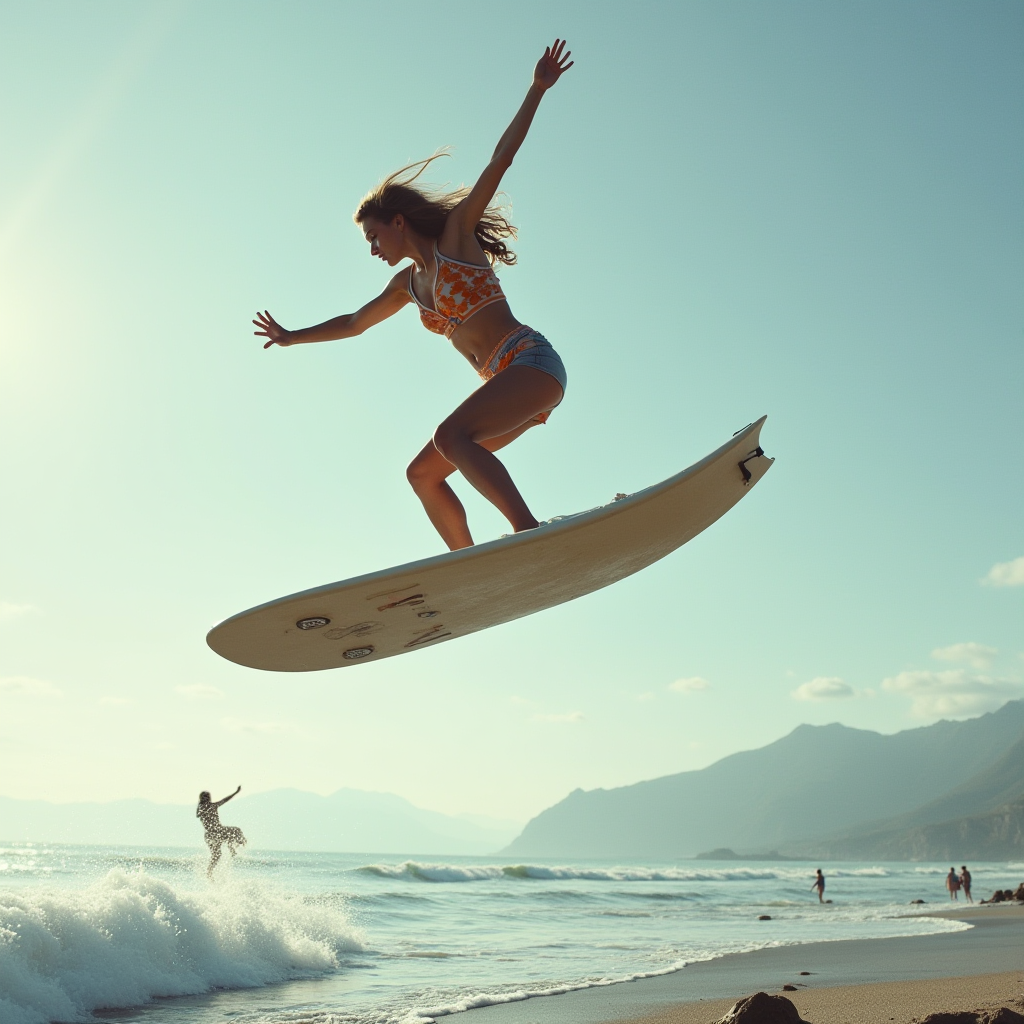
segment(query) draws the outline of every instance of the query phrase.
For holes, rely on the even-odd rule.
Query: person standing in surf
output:
[[[442,152],[394,172],[364,198],[354,216],[374,255],[392,267],[410,258],[380,295],[356,311],[308,328],[287,331],[266,311],[257,314],[255,334],[268,339],[263,348],[353,338],[413,303],[425,328],[449,339],[485,382],[442,422],[408,468],[407,477],[435,528],[451,550],[473,545],[465,509],[446,479],[457,470],[506,517],[516,533],[540,526],[496,453],[535,425],[544,423],[565,394],[566,374],[561,359],[544,336],[514,318],[493,268],[495,263],[513,264],[516,258],[503,239],[515,237],[515,230],[493,202],[501,180],[522,144],[543,96],[572,65],[564,40],[555,40],[537,64],[527,96],[474,186],[445,193],[414,183]]]
[[[959,877],[956,872],[954,867],[951,867],[949,874],[946,877],[946,886],[951,900],[958,901],[958,894],[961,887],[961,882]]]
[[[238,794],[241,789],[240,784],[233,793],[214,803],[208,790],[200,793],[196,814],[204,828],[204,839],[211,853],[211,859],[207,871],[208,878],[212,878],[213,871],[220,859],[222,846],[227,844],[232,857],[237,855],[236,847],[246,845],[246,838],[239,827],[222,825],[219,819],[219,808]]]
[[[816,876],[810,891],[817,891],[818,898],[820,903],[825,903],[823,896],[826,884],[825,876],[819,867],[816,871]]]

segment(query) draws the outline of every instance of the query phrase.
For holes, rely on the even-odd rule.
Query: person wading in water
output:
[[[205,841],[211,852],[211,860],[207,871],[208,877],[212,878],[213,871],[220,859],[222,845],[226,843],[232,856],[236,856],[237,852],[236,847],[246,845],[246,838],[239,827],[222,825],[219,819],[219,808],[238,794],[241,789],[240,784],[233,793],[218,801],[213,802],[209,791],[200,792],[196,814],[203,826],[205,834]]]

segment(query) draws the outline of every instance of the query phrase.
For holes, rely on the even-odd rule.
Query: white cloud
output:
[[[930,655],[935,659],[953,662],[965,662],[978,669],[987,668],[998,651],[994,648],[973,642],[964,642],[933,650]]]
[[[585,717],[583,713],[578,711],[562,714],[534,714],[531,718],[535,721],[549,723],[578,723],[584,721]]]
[[[926,718],[945,716],[968,716],[996,709],[1008,699],[1024,696],[1024,684],[1017,681],[972,674],[962,669],[935,672],[925,671],[906,671],[883,681],[882,686],[887,691],[906,694],[912,701],[911,711],[914,715]]]
[[[176,686],[175,691],[182,696],[190,700],[213,700],[223,698],[224,694],[219,688],[204,684],[188,684]]]
[[[0,693],[36,696],[56,696],[62,692],[50,682],[25,676],[10,676],[8,677],[0,677]]]
[[[0,601],[0,620],[13,618],[36,611],[36,607],[30,604],[20,604],[4,601]]]
[[[293,724],[273,721],[266,721],[260,722],[243,720],[232,718],[225,718],[221,720],[223,727],[227,732],[269,735],[277,735],[296,732],[296,728]]]
[[[698,676],[692,677],[680,678],[669,684],[668,688],[676,692],[685,693],[697,692],[709,689],[710,685],[707,680]]]
[[[982,582],[991,586],[1002,587],[1024,586],[1024,555],[1005,563],[998,563],[993,566]]]
[[[791,695],[794,699],[806,701],[816,701],[851,698],[856,695],[854,689],[840,678],[836,677],[817,677],[802,684],[792,691]]]
[[[128,698],[113,696],[105,696],[100,698],[99,702],[101,705],[112,706],[127,706],[135,703],[134,701]]]

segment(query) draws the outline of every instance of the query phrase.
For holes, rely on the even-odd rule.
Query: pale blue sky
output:
[[[387,789],[429,808],[526,818],[578,786],[612,786],[700,765],[776,738],[801,722],[835,721],[887,731],[985,710],[1023,692],[1022,587],[983,584],[992,567],[1022,558],[1024,7],[1016,2],[437,3],[45,3],[0,5],[0,359],[0,481],[4,524],[0,577],[0,792],[59,800],[138,796],[185,802],[201,788]],[[452,144],[446,178],[472,180],[520,102],[537,56],[555,34],[567,37],[578,63],[546,100],[506,183],[520,231],[520,265],[501,274],[515,314],[550,337],[569,367],[569,394],[549,424],[512,446],[506,460],[539,517],[577,511],[654,482],[696,461],[762,412],[773,471],[741,505],[691,545],[638,576],[575,604],[405,658],[308,677],[254,673],[217,659],[203,641],[214,621],[275,596],[438,552],[440,545],[404,479],[404,465],[476,380],[468,366],[409,310],[358,340],[264,353],[248,322],[258,307],[297,327],[354,309],[382,287],[389,271],[370,257],[350,214],[364,191],[393,168]],[[503,520],[463,486],[478,539],[504,532]],[[813,692],[846,695],[802,701],[791,694],[816,679]]]

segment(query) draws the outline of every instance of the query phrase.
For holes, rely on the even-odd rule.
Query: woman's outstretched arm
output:
[[[474,230],[494,196],[505,172],[512,163],[527,134],[542,97],[574,63],[569,58],[572,52],[565,50],[565,40],[556,39],[553,45],[547,48],[535,68],[533,82],[522,105],[498,143],[491,160],[467,197],[449,214],[449,222],[461,230]]]
[[[298,344],[344,339],[356,336],[398,312],[410,299],[406,286],[408,279],[408,269],[404,269],[395,275],[382,293],[354,313],[341,315],[318,325],[296,330],[287,330],[275,321],[268,311],[257,313],[257,318],[251,322],[258,328],[253,334],[270,339],[264,345],[265,350],[275,344],[285,347]]]
[[[221,806],[236,796],[241,790],[240,784],[233,793],[227,796],[216,802],[214,806],[219,807]]]

